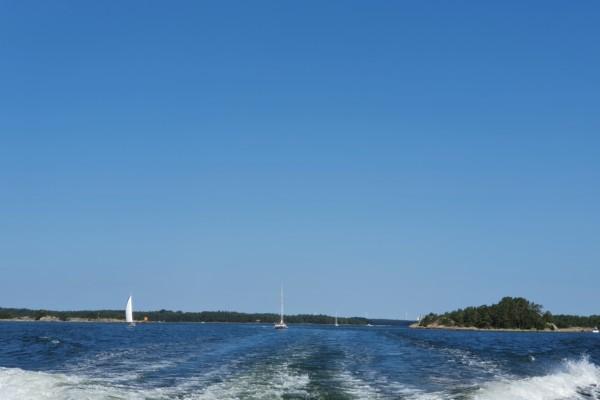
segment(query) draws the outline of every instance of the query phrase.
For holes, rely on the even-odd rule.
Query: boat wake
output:
[[[28,371],[16,368],[0,368],[0,392],[2,400],[49,399],[58,400],[88,399],[92,400],[115,399],[140,400],[144,399],[163,400],[247,399],[320,398],[311,388],[315,383],[310,380],[309,375],[289,366],[285,363],[259,365],[240,375],[232,375],[220,381],[207,384],[199,376],[173,386],[149,388],[126,386],[117,381],[111,384],[76,375]],[[452,387],[445,391],[429,392],[399,384],[395,387],[388,382],[373,381],[369,383],[350,374],[344,374],[337,376],[343,383],[340,398],[357,399],[395,399],[399,398],[415,400],[435,399],[440,400],[461,399],[484,400],[600,400],[600,368],[585,357],[578,360],[565,361],[554,371],[547,375],[518,379],[505,378],[480,384],[465,391]]]
[[[190,400],[265,399],[308,398],[306,389],[309,382],[308,375],[296,373],[285,365],[278,365],[263,369],[252,370],[243,375],[233,376],[220,382],[202,386],[199,380],[191,379],[176,386],[157,388],[141,388],[122,385],[118,382],[101,382],[96,379],[73,375],[28,371],[16,368],[0,368],[0,399],[5,400],[28,400],[32,399],[77,400],[83,399],[94,400],[169,400],[173,399]]]
[[[567,360],[554,372],[547,375],[517,380],[511,380],[499,381],[483,385],[481,389],[474,396],[474,400],[525,400],[600,399],[600,367],[590,362],[586,356],[576,361]]]
[[[300,374],[292,370],[286,365],[281,366],[279,365],[274,368],[269,368],[263,371],[252,371],[245,375],[236,377],[226,381],[211,385],[204,389],[185,398],[190,400],[231,399],[269,399],[298,398],[303,399],[309,397],[307,390],[310,380],[307,374]]]
[[[586,356],[578,360],[566,360],[555,370],[549,374],[541,376],[520,379],[512,377],[506,377],[472,386],[448,382],[448,389],[439,391],[427,391],[398,383],[394,384],[380,379],[366,381],[348,373],[340,375],[345,385],[345,394],[351,399],[396,399],[419,400],[457,400],[461,399],[486,400],[600,400],[600,367],[591,362]]]
[[[169,399],[160,389],[148,390],[134,390],[99,384],[93,384],[80,377],[69,375],[27,371],[16,368],[0,368],[0,391],[2,400],[18,400],[41,399],[66,400],[87,399],[91,400],[114,399],[129,399],[133,400],[152,399]]]

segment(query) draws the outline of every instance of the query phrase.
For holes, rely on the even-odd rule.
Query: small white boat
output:
[[[135,326],[135,323],[133,319],[133,311],[132,296],[129,296],[126,306],[125,313],[126,324],[127,322],[131,327]]]
[[[600,329],[599,331],[598,327],[594,327],[592,331],[592,333],[600,333]]]
[[[334,326],[337,327],[339,326],[338,321],[337,313],[336,312],[334,322]]]
[[[274,329],[286,329],[289,327],[285,324],[284,319],[284,304],[283,291],[283,287],[281,287],[280,304],[281,309],[280,310],[280,319],[279,323],[275,323],[274,325]]]

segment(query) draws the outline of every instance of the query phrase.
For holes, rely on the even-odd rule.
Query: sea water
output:
[[[346,326],[291,325],[288,330],[274,330],[270,325],[250,324],[139,324],[133,329],[124,324],[0,322],[0,400],[79,399],[338,399],[505,399],[517,400],[600,399],[600,336],[589,333],[523,333],[416,330],[403,326],[354,327]]]

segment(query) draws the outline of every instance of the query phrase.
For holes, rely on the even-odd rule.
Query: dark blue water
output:
[[[600,399],[600,335],[572,333],[509,333],[415,330],[404,327],[365,327],[291,326],[287,331],[276,331],[269,325],[215,324],[142,324],[132,329],[122,324],[62,323],[5,323],[0,323],[0,399],[290,399]]]

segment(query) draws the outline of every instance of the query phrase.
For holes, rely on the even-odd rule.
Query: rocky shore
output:
[[[434,323],[426,326],[422,326],[417,323],[413,323],[408,327],[415,329],[447,330],[464,331],[474,331],[497,332],[546,332],[579,333],[591,333],[593,328],[583,327],[577,327],[559,328],[555,326],[552,328],[547,328],[543,330],[531,329],[513,329],[491,328],[464,327],[462,326],[447,326]]]

